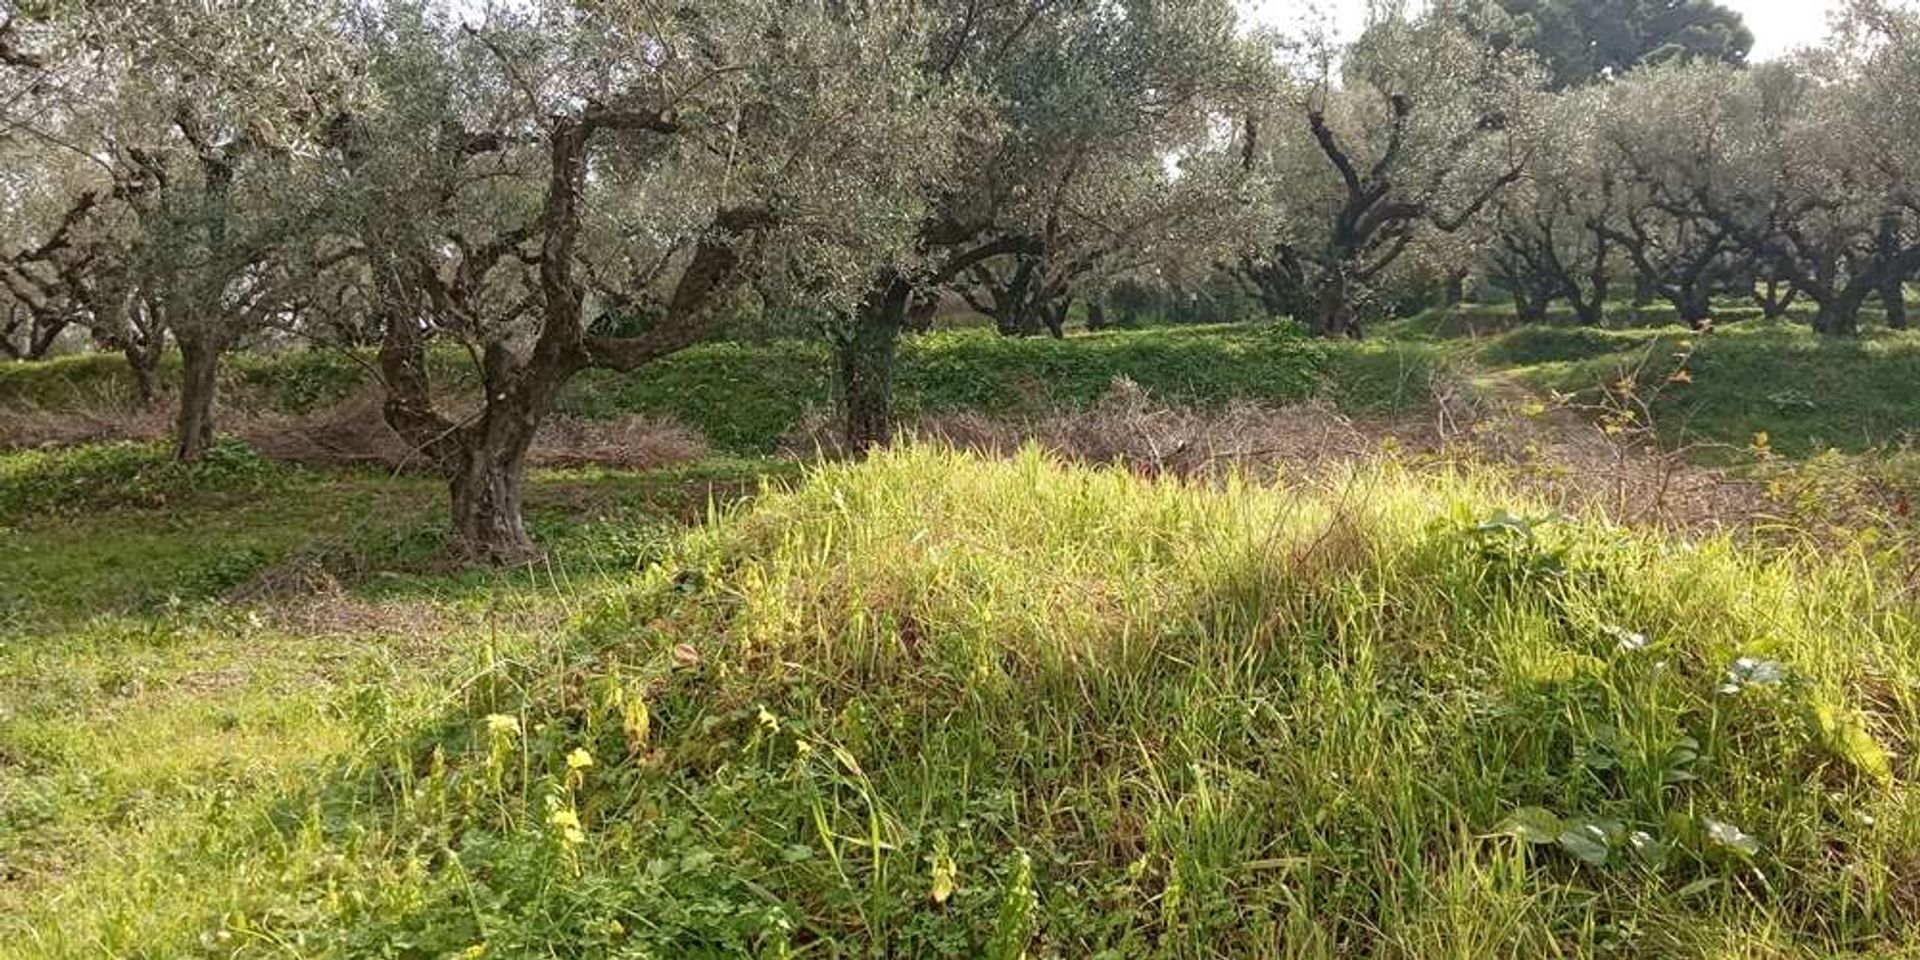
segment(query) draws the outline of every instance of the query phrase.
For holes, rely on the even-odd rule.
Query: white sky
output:
[[[1722,4],[1740,12],[1756,39],[1751,59],[1772,59],[1800,46],[1817,43],[1826,37],[1828,14],[1839,5],[1837,0],[1719,0]],[[1330,21],[1337,37],[1350,40],[1366,22],[1369,0],[1239,0],[1254,22],[1282,28],[1296,27],[1309,17]]]

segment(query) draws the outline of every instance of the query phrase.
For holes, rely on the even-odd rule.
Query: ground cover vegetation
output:
[[[1920,14],[1896,3],[1848,0],[1825,41],[1761,64],[1738,14],[1712,3],[1505,0],[1380,7],[1354,38],[1256,25],[1230,0],[514,3],[145,0],[0,5],[0,956],[633,957],[1905,956],[1920,948],[1920,341],[1905,312],[1920,273]]]

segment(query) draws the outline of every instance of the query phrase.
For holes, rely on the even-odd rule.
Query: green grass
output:
[[[237,444],[221,443],[206,461],[188,467],[171,462],[164,445],[117,443],[62,450],[0,453],[0,627],[26,628],[77,621],[96,614],[149,614],[165,608],[212,601],[282,567],[310,568],[354,583],[371,596],[403,595],[424,583],[443,591],[463,582],[478,591],[499,585],[499,574],[449,573],[440,568],[446,492],[433,478],[359,471],[313,472],[265,462]],[[639,515],[685,524],[703,519],[711,505],[734,500],[764,476],[793,474],[794,464],[720,459],[639,474],[600,470],[536,471],[530,486],[527,522],[565,574],[632,570],[658,553],[664,533],[611,521]]]
[[[1673,357],[1685,343],[1696,347],[1687,366],[1691,382],[1665,386],[1653,410],[1659,426],[1675,442],[1703,441],[1746,447],[1757,432],[1767,432],[1774,451],[1801,458],[1829,448],[1858,452],[1910,443],[1920,428],[1920,332],[1875,331],[1856,338],[1826,338],[1798,326],[1756,323],[1732,325],[1703,336],[1676,327],[1631,331],[1599,331],[1570,328],[1524,328],[1484,341],[1473,354],[1476,365],[1505,371],[1529,387],[1592,395],[1597,386],[1617,380],[1621,372],[1644,367],[1640,381],[1656,383],[1677,368]]]
[[[594,471],[541,472],[529,491],[530,523],[550,554],[542,563],[514,571],[450,571],[440,564],[444,492],[432,481],[355,472],[317,473],[270,465],[227,447],[200,468],[176,468],[157,447],[118,444],[65,451],[0,453],[0,501],[13,509],[0,520],[0,918],[0,957],[50,950],[74,956],[170,956],[201,952],[193,934],[151,946],[122,935],[170,902],[168,892],[116,920],[86,908],[92,886],[202,880],[219,857],[207,844],[228,844],[235,857],[254,856],[248,844],[289,798],[330,777],[344,759],[362,755],[395,719],[438,707],[450,688],[545,640],[568,617],[569,597],[631,574],[662,556],[682,527],[754,488],[754,477],[791,471],[788,465],[720,460],[641,475]],[[14,922],[25,904],[103,923],[79,940],[63,940],[58,926]],[[245,604],[225,600],[235,591],[266,590]]]
[[[1379,325],[1375,332],[1388,337],[1441,338],[1481,337],[1516,328],[1517,319],[1510,300],[1430,308],[1407,318],[1392,320]],[[1662,299],[1636,306],[1629,299],[1619,298],[1606,300],[1601,309],[1608,325],[1615,328],[1641,328],[1680,324],[1677,308]],[[1718,325],[1764,320],[1764,311],[1747,298],[1717,295],[1713,298],[1712,317]],[[1549,325],[1577,325],[1578,315],[1569,305],[1557,304],[1548,308],[1545,315]],[[1811,320],[1818,308],[1811,300],[1799,299],[1787,309],[1785,317],[1801,323]],[[1861,322],[1871,328],[1883,322],[1884,310],[1875,302],[1861,310]]]
[[[902,346],[895,409],[903,417],[970,411],[1021,419],[1090,406],[1119,377],[1129,377],[1166,402],[1218,406],[1237,399],[1283,402],[1301,399],[1324,384],[1327,349],[1282,326],[1225,325],[1103,332],[1066,339],[1005,338],[989,330],[966,330],[911,337]],[[598,419],[636,413],[668,417],[695,428],[720,450],[745,457],[766,454],[802,429],[810,415],[827,415],[833,404],[830,357],[823,343],[781,340],[757,343],[714,343],[695,347],[629,375],[592,370],[576,378],[560,403],[561,411]],[[225,391],[229,400],[243,407],[298,413],[338,401],[364,383],[365,367],[349,355],[331,351],[295,351],[267,356],[236,354],[227,367]],[[111,355],[87,355],[29,364],[0,364],[0,402],[57,408],[101,397],[130,397],[133,391],[122,361]],[[470,375],[462,356],[444,351],[434,353],[437,378],[457,384]],[[177,362],[170,357],[162,378],[177,377]]]
[[[1119,377],[1128,377],[1167,405],[1219,406],[1239,399],[1281,404],[1321,395],[1350,413],[1399,415],[1424,413],[1438,382],[1458,386],[1489,376],[1539,392],[1554,390],[1593,399],[1597,388],[1643,362],[1658,368],[1683,341],[1697,344],[1690,385],[1664,390],[1654,411],[1669,440],[1747,446],[1756,432],[1767,431],[1776,452],[1803,458],[1830,447],[1855,452],[1907,443],[1920,421],[1920,332],[1872,331],[1860,338],[1826,339],[1797,324],[1751,321],[1728,324],[1706,337],[1673,325],[1620,330],[1557,325],[1504,328],[1504,322],[1469,336],[1462,325],[1494,308],[1430,313],[1381,326],[1382,336],[1360,342],[1314,343],[1277,326],[1236,325],[1116,331],[1056,339],[1008,339],[982,329],[909,338],[902,351],[895,410],[902,419],[967,411],[1016,420],[1089,407]],[[562,411],[595,419],[638,413],[673,418],[695,429],[725,454],[763,456],[831,410],[830,360],[821,344],[789,340],[748,344],[718,343],[694,348],[628,376],[592,370],[578,377],[561,403]],[[359,385],[363,367],[341,353],[295,352],[270,356],[235,356],[227,393],[243,406],[297,412],[336,401]],[[34,364],[0,364],[0,403],[27,400],[56,407],[85,396],[127,395],[118,358],[86,355]],[[453,354],[435,354],[442,378],[459,380],[464,364]]]
[[[1304,398],[1322,382],[1325,349],[1279,328],[1219,326],[1102,332],[1065,339],[1003,337],[990,330],[953,331],[909,338],[903,345],[896,380],[895,411],[902,418],[968,411],[1018,419],[1090,406],[1119,376],[1131,379],[1164,401],[1215,406],[1237,399],[1285,402]],[[562,406],[571,412],[602,417],[633,412],[670,416],[697,429],[723,450],[752,454],[766,452],[801,428],[809,413],[825,415],[833,405],[829,354],[818,344],[782,341],[756,345],[716,344],[692,349],[630,376],[591,373],[582,377]]]
[[[860,466],[822,467],[658,548],[637,572],[503,582],[489,590],[416,585],[440,610],[438,627],[325,640],[251,622],[243,610],[194,604],[18,633],[0,649],[0,860],[0,956],[449,956],[1783,956],[1896,955],[1920,937],[1920,809],[1912,732],[1920,727],[1920,637],[1911,600],[1883,588],[1863,555],[1772,556],[1720,539],[1685,545],[1584,522],[1538,518],[1494,477],[1411,475],[1387,463],[1316,491],[1144,481],[1121,471],[1065,468],[1035,453],[999,463],[909,447]],[[660,524],[643,511],[587,512],[599,537]],[[65,550],[108,534],[76,530]]]

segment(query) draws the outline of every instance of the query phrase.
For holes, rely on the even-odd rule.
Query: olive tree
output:
[[[847,309],[877,264],[898,259],[924,213],[918,201],[941,171],[953,127],[907,52],[924,48],[921,21],[909,11],[853,9],[839,3],[729,0],[691,8],[667,2],[618,6],[520,5],[476,23],[449,22],[422,7],[397,4],[361,23],[362,56],[384,107],[335,118],[331,149],[342,198],[337,242],[362,261],[381,340],[378,355],[386,419],[450,484],[452,549],[466,559],[495,563],[521,559],[533,549],[522,519],[526,456],[534,435],[575,373],[592,368],[632,372],[712,334],[725,303],[752,277]],[[450,405],[431,379],[433,344],[456,346],[473,358],[474,394]]]
[[[1815,328],[1834,335],[1856,331],[1860,308],[1868,298],[1879,298],[1889,326],[1906,326],[1904,285],[1920,266],[1920,116],[1920,14],[1911,7],[1870,0],[1856,0],[1844,9],[1834,41],[1805,63],[1808,91],[1783,144],[1779,177],[1784,201],[1798,217],[1784,217],[1776,230],[1785,265],[1796,285],[1820,305]]]
[[[1582,325],[1602,324],[1618,251],[1607,226],[1617,206],[1615,174],[1603,161],[1590,119],[1602,97],[1584,89],[1558,95],[1545,105],[1535,133],[1541,141],[1528,153],[1533,159],[1524,177],[1499,197],[1484,245],[1490,278],[1513,294],[1520,320],[1542,320],[1549,303],[1564,299]]]
[[[212,443],[217,367],[222,354],[290,309],[309,270],[290,267],[311,221],[311,137],[316,119],[337,110],[354,82],[334,43],[339,7],[292,0],[231,0],[210,4],[159,0],[130,6],[52,5],[36,24],[39,40],[27,68],[36,73],[5,121],[12,140],[35,142],[45,162],[32,176],[67,195],[52,204],[65,210],[41,238],[13,251],[5,285],[28,310],[57,311],[128,354],[144,395],[151,397],[159,354],[169,338],[183,356],[174,452],[182,460],[197,459]]]
[[[1340,56],[1337,83],[1332,73],[1333,53],[1315,49],[1275,91],[1271,107],[1246,125],[1243,152],[1261,177],[1260,196],[1269,226],[1242,256],[1241,269],[1276,302],[1290,300],[1306,312],[1309,328],[1325,337],[1357,336],[1369,285],[1428,230],[1449,234],[1466,226],[1524,171],[1528,138],[1524,133],[1540,77],[1530,58],[1516,50],[1489,43],[1462,23],[1463,12],[1440,8],[1416,20],[1395,17],[1376,24]]]
[[[1601,145],[1601,174],[1612,187],[1612,211],[1600,223],[1603,234],[1625,254],[1635,270],[1637,287],[1669,301],[1682,321],[1697,327],[1710,322],[1713,294],[1726,278],[1731,262],[1741,255],[1740,237],[1713,209],[1733,196],[1728,157],[1733,144],[1753,135],[1744,125],[1748,115],[1738,102],[1746,78],[1738,68],[1714,64],[1675,64],[1636,71],[1608,88],[1607,100],[1595,116]]]
[[[1163,171],[1168,157],[1227,147],[1210,134],[1244,97],[1253,48],[1237,32],[1233,5],[1225,0],[1170,4],[1141,0],[1006,4],[981,0],[943,0],[926,4],[931,26],[920,60],[923,82],[957,94],[969,119],[948,177],[929,185],[911,259],[875,270],[857,307],[829,317],[845,443],[860,452],[890,439],[892,377],[899,340],[917,312],[957,285],[975,292],[1027,273],[1009,311],[1031,310],[1036,302],[1056,306],[1064,289],[1158,239],[1198,209]]]

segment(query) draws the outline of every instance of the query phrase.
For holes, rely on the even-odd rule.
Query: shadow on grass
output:
[[[419,598],[458,601],[500,590],[538,590],[563,579],[631,571],[651,561],[672,532],[753,494],[763,477],[794,475],[799,466],[771,461],[721,460],[640,473],[605,470],[540,471],[529,480],[528,526],[547,554],[537,562],[510,569],[457,570],[443,563],[445,490],[435,478],[355,470],[315,471],[268,464],[258,473],[243,471],[153,479],[149,470],[173,470],[161,460],[128,466],[110,457],[107,477],[90,468],[75,470],[59,456],[84,457],[83,449],[22,466],[16,458],[7,481],[23,488],[71,487],[77,501],[57,499],[9,514],[0,547],[0,629],[41,633],[101,613],[145,613],[167,605],[218,601],[291,568],[311,572],[369,599]]]

